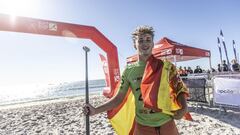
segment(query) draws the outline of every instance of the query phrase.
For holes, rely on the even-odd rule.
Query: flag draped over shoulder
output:
[[[142,80],[141,87],[141,91],[143,100],[145,107],[171,115],[173,115],[173,111],[181,109],[181,105],[177,101],[177,95],[182,92],[187,93],[184,95],[188,96],[188,91],[179,77],[178,77],[176,68],[173,64],[167,61],[163,61],[159,60],[152,56],[147,60],[147,63]],[[118,135],[132,135],[134,130],[135,108],[135,100],[130,88],[129,89],[126,96],[122,103],[116,108],[108,112],[108,117],[113,127]],[[185,116],[185,119],[192,120],[191,116],[188,112]],[[115,90],[115,95],[119,89],[119,85],[118,84]]]
[[[141,92],[145,107],[171,115],[173,115],[173,111],[177,111],[177,110],[181,109],[181,106],[179,102],[178,104],[177,98],[178,94],[183,92],[185,94],[185,98],[189,96],[188,90],[182,81],[177,73],[176,67],[171,63],[172,62],[159,60],[152,56],[148,59],[146,67],[144,73],[141,85]]]

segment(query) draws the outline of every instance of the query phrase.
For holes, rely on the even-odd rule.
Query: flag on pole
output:
[[[222,65],[222,54],[220,41],[219,37],[217,37],[218,41],[218,45],[220,56],[220,62]]]
[[[226,56],[226,58],[228,66],[228,70],[231,70],[230,65],[229,59],[228,56],[226,47],[223,34],[222,30],[220,30],[220,34],[222,38],[222,42]]]
[[[223,34],[222,30],[220,30],[220,34],[223,38],[224,37]],[[224,42],[224,39],[223,40]]]
[[[235,41],[233,39],[233,49],[236,62],[237,61],[238,61],[237,57],[236,48]]]

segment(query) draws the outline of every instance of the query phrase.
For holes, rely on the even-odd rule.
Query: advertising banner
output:
[[[240,79],[236,78],[221,78],[215,77],[213,81],[214,85],[214,95],[213,99],[215,103],[229,105],[236,106],[240,106]]]

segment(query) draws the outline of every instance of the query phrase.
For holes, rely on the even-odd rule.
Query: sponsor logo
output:
[[[176,54],[184,55],[183,54],[183,49],[177,48],[176,49]]]
[[[120,80],[120,74],[118,69],[114,69],[114,81],[117,82]]]
[[[240,90],[236,90],[226,89],[221,89],[219,90],[218,88],[217,93],[222,94],[240,94]]]
[[[49,27],[48,27],[50,31],[57,31],[57,24],[55,23],[49,23]]]
[[[108,73],[109,72],[108,69],[108,65],[106,61],[103,61],[103,67],[104,73]]]
[[[56,31],[57,31],[57,27],[58,28],[56,23],[47,22],[41,21],[39,22],[38,23],[38,28],[42,30]]]
[[[161,55],[165,55],[172,54],[172,50],[170,49],[165,49],[167,50],[162,50],[160,54]]]

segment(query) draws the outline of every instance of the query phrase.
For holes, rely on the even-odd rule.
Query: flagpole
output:
[[[225,52],[228,66],[228,71],[231,71],[230,64],[228,57],[227,51],[225,43],[223,34],[222,30],[220,30],[220,34],[222,38],[222,41]]]
[[[88,104],[89,102],[89,95],[88,80],[88,59],[87,54],[90,50],[88,47],[84,46],[83,49],[85,52],[85,103]],[[86,135],[90,135],[90,130],[89,119],[89,115],[87,115],[85,116],[86,120],[85,118],[86,122],[85,120],[86,124],[85,122],[86,126],[85,124],[86,128]]]
[[[237,60],[236,49],[235,42],[233,39],[233,49],[236,62]]]
[[[220,56],[220,62],[222,66],[222,60],[223,62],[222,57],[221,45],[219,37],[217,37],[218,41],[218,45]]]

